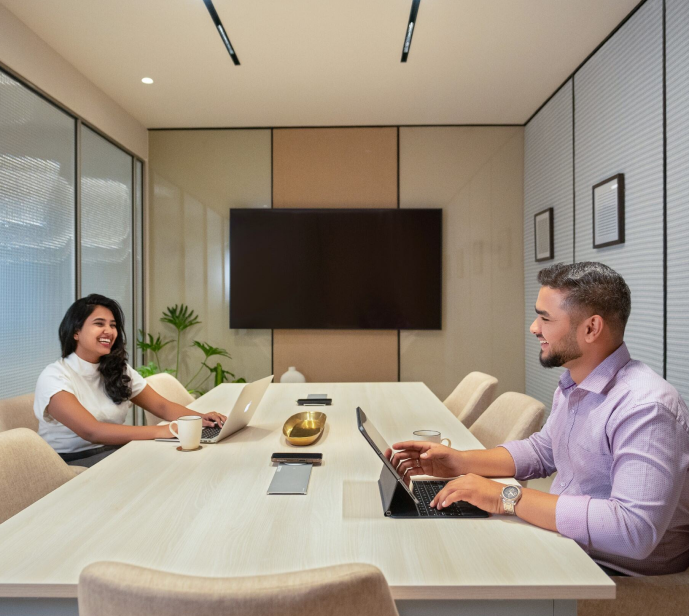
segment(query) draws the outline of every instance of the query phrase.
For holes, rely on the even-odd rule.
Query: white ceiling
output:
[[[217,0],[213,1],[242,65],[234,66],[201,0],[0,0],[10,11],[146,127],[323,126],[425,124],[522,124],[636,5],[639,0],[422,0],[408,63],[399,62],[412,0]],[[153,77],[155,84],[146,86],[140,81],[143,76]]]

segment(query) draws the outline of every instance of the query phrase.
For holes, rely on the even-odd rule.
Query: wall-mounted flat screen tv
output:
[[[230,328],[310,329],[401,329],[426,330],[441,329],[442,243],[442,209],[230,209]]]

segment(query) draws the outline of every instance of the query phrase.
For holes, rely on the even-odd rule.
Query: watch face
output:
[[[507,486],[509,487],[504,488],[502,493],[503,497],[504,497],[508,499],[514,499],[519,495],[519,491],[516,487],[512,486]]]

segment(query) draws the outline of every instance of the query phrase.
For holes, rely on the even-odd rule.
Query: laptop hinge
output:
[[[418,512],[414,502],[407,491],[403,488],[389,469],[383,465],[378,482],[384,514],[389,517],[418,517]]]

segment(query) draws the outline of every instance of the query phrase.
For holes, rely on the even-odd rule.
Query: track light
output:
[[[212,0],[203,0],[210,15],[215,25],[226,48],[235,65],[240,65],[240,62],[221,21],[217,12],[213,4]]]
[[[406,63],[408,55],[410,50],[412,39],[416,24],[420,0],[413,0],[408,24],[405,36],[401,61],[402,63]]]

